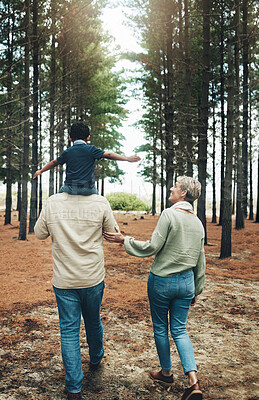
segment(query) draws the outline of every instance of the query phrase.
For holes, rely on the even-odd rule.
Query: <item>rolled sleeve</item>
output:
[[[128,254],[133,255],[139,257],[146,257],[151,256],[158,253],[161,249],[165,243],[167,238],[169,226],[169,220],[166,213],[164,211],[158,221],[157,225],[152,235],[151,240],[145,241],[139,241],[131,237],[127,236],[124,242],[125,249]]]
[[[46,208],[43,208],[40,214],[39,218],[36,223],[34,228],[34,232],[37,238],[41,240],[43,240],[47,238],[50,234],[47,226],[46,219]]]

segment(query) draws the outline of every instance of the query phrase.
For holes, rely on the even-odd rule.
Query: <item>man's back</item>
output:
[[[55,287],[65,289],[90,287],[99,284],[104,278],[105,272],[104,267],[103,244],[102,234],[103,230],[114,232],[116,224],[108,201],[103,197],[98,195],[84,196],[62,193],[50,197],[47,201],[45,206],[35,227],[35,234],[40,239],[46,239],[50,234],[52,241],[53,271],[53,278],[52,282]]]

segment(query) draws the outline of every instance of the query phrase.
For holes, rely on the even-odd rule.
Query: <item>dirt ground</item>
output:
[[[199,379],[204,392],[204,399],[245,400],[259,400],[258,375],[258,307],[259,225],[247,220],[243,231],[233,230],[233,257],[223,260],[219,260],[221,227],[208,221],[208,246],[206,246],[207,274],[205,290],[199,297],[197,305],[191,308],[188,323],[188,331],[193,343],[199,371]],[[13,212],[12,226],[4,226],[3,212],[0,217],[0,252],[1,256],[0,283],[1,341],[0,354],[0,400],[47,399],[64,400],[64,371],[60,353],[60,340],[57,310],[51,284],[52,271],[51,240],[38,241],[32,233],[26,241],[18,241],[18,228],[17,215]],[[152,258],[138,258],[126,255],[123,246],[105,242],[106,286],[102,310],[105,356],[101,368],[95,372],[89,371],[89,356],[83,328],[81,334],[82,363],[84,374],[82,393],[84,400],[131,400],[135,399],[152,400],[172,400],[181,399],[186,383],[174,344],[171,345],[175,385],[168,390],[148,378],[148,370],[160,368],[154,343],[146,291],[146,283]],[[159,217],[127,213],[115,213],[122,232],[142,240],[149,239]]]

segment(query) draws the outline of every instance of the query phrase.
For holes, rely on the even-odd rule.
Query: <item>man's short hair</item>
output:
[[[71,128],[70,135],[71,139],[75,140],[80,139],[85,140],[90,135],[90,131],[88,126],[86,124],[82,123],[76,123],[71,126]]]

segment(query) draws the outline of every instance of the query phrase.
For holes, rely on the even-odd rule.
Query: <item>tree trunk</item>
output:
[[[42,106],[41,91],[39,91],[39,111],[40,115],[39,122],[39,156],[40,170],[42,167],[42,156],[43,158],[42,151]],[[42,186],[42,175],[40,175],[39,178],[39,214],[41,213],[42,207],[42,193],[43,195]]]
[[[242,200],[244,216],[247,217],[248,195],[248,80],[249,76],[248,61],[248,34],[247,30],[248,16],[248,0],[243,0],[243,127],[242,150],[242,161],[243,183],[243,196]]]
[[[166,205],[168,208],[171,204],[168,200],[170,189],[173,185],[174,167],[174,154],[173,131],[173,121],[174,117],[173,106],[173,69],[172,40],[172,32],[173,28],[172,21],[172,3],[168,0],[167,3],[167,9],[170,10],[168,19],[166,21],[166,68],[167,73],[166,78],[166,85],[165,114],[165,129],[166,151]]]
[[[250,176],[249,183],[250,188],[249,209],[249,220],[253,220],[254,219],[253,210],[253,165],[252,160],[253,162],[252,147],[252,136],[251,123],[252,113],[251,108],[252,110],[251,103],[250,101],[250,108],[249,127],[250,127],[249,132],[249,178]]]
[[[152,180],[153,189],[152,192],[152,215],[155,215],[156,213],[156,194],[157,176],[157,153],[156,155],[157,148],[156,150],[157,142],[157,134],[155,131],[153,139],[153,163],[152,170],[153,168],[152,175],[153,175]]]
[[[56,36],[55,32],[56,28],[56,11],[55,0],[51,0],[51,9],[52,27],[51,31],[52,31],[51,54],[51,58],[50,77],[51,81],[50,86],[50,161],[54,160],[54,138],[55,116],[55,91],[56,69],[56,53],[55,49],[56,41]],[[54,169],[49,170],[49,196],[54,195]]]
[[[175,69],[178,82],[177,89],[178,104],[177,105],[178,111],[177,116],[177,120],[175,124],[176,132],[178,139],[178,148],[176,166],[177,164],[177,171],[178,175],[182,176],[185,172],[186,158],[186,150],[185,152],[186,145],[184,125],[184,91],[185,87],[184,65],[183,42],[183,35],[182,0],[178,0],[178,10],[179,18],[178,16],[179,23],[178,27],[179,31],[179,48],[178,55]]]
[[[231,244],[232,222],[232,211],[231,207],[232,187],[232,179],[233,157],[233,142],[234,120],[234,85],[233,62],[233,39],[230,39],[228,45],[228,84],[227,115],[227,130],[226,153],[226,163],[224,185],[224,203],[222,219],[222,226],[221,247],[220,258],[225,258],[231,256]]]
[[[203,224],[205,231],[205,244],[207,244],[206,219],[206,185],[207,163],[207,140],[208,118],[208,107],[209,109],[208,101],[209,85],[210,63],[210,52],[209,48],[210,44],[210,8],[211,10],[210,0],[202,0],[203,14],[203,54],[202,59],[203,63],[202,80],[201,105],[200,110],[200,123],[199,132],[198,155],[198,178],[201,184],[201,195],[198,200],[197,214]]]
[[[239,99],[240,83],[239,73],[240,65],[239,59],[240,55],[240,32],[239,34],[240,26],[240,9],[239,0],[235,0],[235,62],[235,87],[236,91],[235,102],[235,125],[236,135],[235,133],[236,141],[236,167],[237,171],[236,190],[236,222],[235,229],[244,229],[244,222],[242,206],[242,178],[241,180],[242,173],[242,169],[240,157],[240,103]]]
[[[225,170],[224,172],[225,166],[225,113],[224,106],[225,102],[224,98],[225,90],[225,84],[224,61],[224,5],[224,0],[221,3],[221,20],[220,33],[221,37],[220,44],[220,93],[221,115],[221,169],[220,174],[221,178],[220,189],[220,208],[219,225],[222,225],[222,220],[224,204],[224,178]]]
[[[213,166],[212,177],[212,187],[213,191],[212,208],[212,223],[216,223],[217,222],[216,209],[216,126],[215,109],[216,103],[215,105],[214,96],[214,84],[213,82],[212,88],[213,108],[213,116],[212,114],[213,122],[213,140],[212,159]]]
[[[161,208],[160,206],[161,214],[164,209],[164,134],[163,130],[162,113],[162,93],[160,93],[160,100],[159,104],[160,116],[160,128],[159,126],[160,132],[160,137],[161,149],[160,147],[161,155],[161,168],[160,176],[161,196]]]
[[[39,81],[39,57],[38,50],[39,52],[38,33],[38,0],[33,0],[33,5],[32,9],[33,13],[33,37],[32,35],[33,43],[33,95],[32,99],[33,103],[33,131],[32,154],[32,177],[38,168],[38,123],[39,117],[38,108],[39,98],[38,94],[39,86],[38,79]],[[31,180],[31,191],[30,212],[29,229],[29,233],[32,233],[37,220],[38,193],[38,178]]]
[[[101,183],[101,195],[104,196],[104,182],[105,184],[104,179],[102,176]]]
[[[184,17],[185,21],[184,38],[185,60],[185,116],[187,149],[187,170],[186,175],[192,178],[193,174],[193,144],[192,131],[191,110],[191,106],[190,108],[191,100],[191,62],[189,44],[190,44],[189,31],[189,0],[184,0]]]
[[[258,223],[259,223],[259,151],[258,154],[258,158],[257,173],[257,206],[256,217],[255,222]]]
[[[22,187],[22,176],[23,156],[23,136],[20,132],[19,135],[19,152],[18,159],[19,167],[18,188],[17,198],[17,202],[18,220],[20,221],[21,217],[21,213]],[[20,104],[22,105],[23,101],[23,92],[22,87],[23,85],[21,72],[20,71],[19,82],[19,98]],[[20,107],[19,116],[19,120],[20,126],[22,126],[23,116],[23,111],[21,106]]]
[[[8,10],[9,18],[8,16],[7,49],[7,72],[6,70],[7,78],[7,127],[6,140],[7,144],[6,157],[6,189],[5,212],[5,225],[11,224],[12,195],[12,136],[12,131],[11,127],[12,123],[12,76],[13,48],[13,41],[14,21],[14,17],[10,9],[10,2],[8,5]]]
[[[27,224],[28,190],[27,186],[28,182],[29,150],[30,121],[30,110],[29,112],[30,103],[29,99],[30,93],[29,69],[30,69],[29,39],[30,11],[30,0],[25,0],[25,32],[25,63],[24,86],[24,150],[23,157],[22,190],[21,213],[19,235],[18,240],[26,240],[27,236]]]

